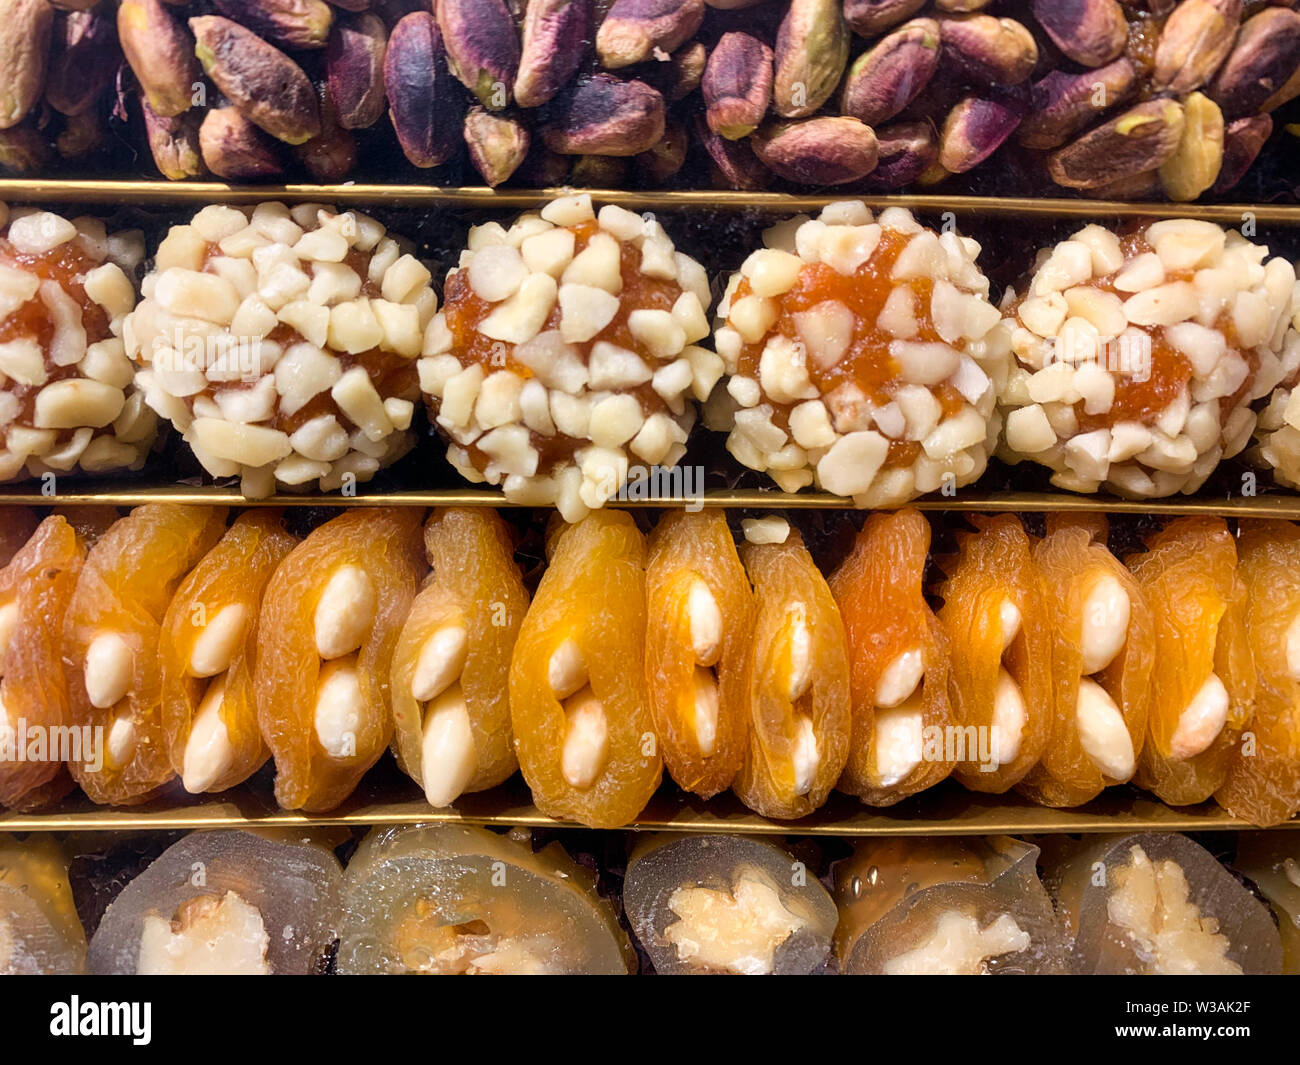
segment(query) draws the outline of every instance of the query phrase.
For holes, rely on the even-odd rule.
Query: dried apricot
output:
[[[950,696],[950,661],[947,635],[925,599],[923,581],[930,543],[930,526],[918,510],[909,509],[871,514],[850,553],[829,580],[842,615],[849,646],[852,690],[852,736],[848,763],[838,786],[873,806],[888,806],[949,776],[954,762],[942,743],[926,745],[925,735],[945,737],[955,721]]]
[[[272,575],[262,600],[254,677],[259,725],[276,763],[275,797],[283,809],[330,810],[344,800],[383,752],[394,733],[389,684],[392,655],[424,568],[420,543],[420,511],[415,508],[354,508],[318,527],[289,553]]]
[[[1177,520],[1147,539],[1147,551],[1125,560],[1148,601],[1155,624],[1155,658],[1151,678],[1147,738],[1139,758],[1135,781],[1173,806],[1204,802],[1223,784],[1253,710],[1256,685],[1255,665],[1246,627],[1246,589],[1237,572],[1237,553],[1234,539],[1222,518],[1188,517]]]
[[[953,707],[963,741],[953,772],[964,786],[973,791],[999,793],[1013,786],[1037,763],[1047,743],[1054,713],[1051,682],[1051,636],[1040,574],[1032,556],[1029,538],[1016,515],[969,518],[978,531],[959,536],[959,555],[947,565],[947,579],[940,590],[945,603],[938,615],[949,637],[953,678]]]
[[[746,665],[745,698],[749,722],[749,740],[744,763],[732,788],[747,806],[766,817],[797,818],[813,812],[825,802],[845,766],[850,752],[851,708],[848,648],[839,608],[797,531],[791,529],[783,543],[745,543],[740,552],[755,592],[755,621]]]
[[[225,508],[146,503],[114,523],[90,549],[66,613],[63,640],[63,658],[70,698],[72,723],[97,730],[79,759],[69,759],[69,768],[80,786],[95,803],[129,804],[145,801],[173,776],[161,710],[161,671],[158,651],[163,617],[179,583],[225,531]]]
[[[159,650],[162,674],[162,710],[171,764],[190,793],[219,792],[244,781],[270,757],[258,727],[253,676],[258,616],[262,595],[274,570],[298,541],[283,528],[281,510],[249,510],[239,517],[181,584],[164,617]]]
[[[650,539],[647,578],[648,630],[646,648],[646,675],[652,711],[668,771],[679,786],[706,798],[728,788],[743,762],[748,722],[744,707],[744,670],[752,623],[752,592],[724,515],[717,511],[692,513],[676,509],[663,514]]]
[[[1246,627],[1258,674],[1254,716],[1221,786],[1215,792],[1215,800],[1231,813],[1264,827],[1287,821],[1300,810],[1300,623],[1300,527],[1283,521],[1242,522],[1238,542],[1239,570],[1247,591]]]
[[[1154,626],[1144,595],[1128,570],[1106,549],[1107,522],[1102,514],[1049,522],[1047,537],[1035,546],[1034,557],[1043,578],[1052,644],[1052,684],[1054,699],[1051,734],[1041,760],[1019,784],[1018,791],[1040,804],[1056,807],[1076,806],[1091,800],[1107,786],[1130,780],[1146,737],[1150,677],[1154,656]]]
[[[447,806],[463,793],[480,791],[502,783],[518,769],[511,726],[508,688],[511,654],[530,601],[513,554],[510,531],[498,512],[485,508],[449,508],[433,511],[424,528],[425,553],[434,570],[412,604],[393,653],[391,690],[395,727],[394,748],[399,765],[422,786],[431,806]]]
[[[59,796],[68,786],[60,781],[65,756],[81,752],[84,733],[72,728],[68,688],[62,665],[64,618],[86,556],[85,543],[60,515],[46,518],[0,573],[0,804],[27,809]]]
[[[607,829],[627,824],[639,814],[661,781],[662,762],[650,711],[643,666],[646,640],[645,544],[631,517],[624,512],[597,511],[552,537],[550,562],[523,623],[511,662],[510,689],[511,714],[520,764],[538,809],[551,816]]]

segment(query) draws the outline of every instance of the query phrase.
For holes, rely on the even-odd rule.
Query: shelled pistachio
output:
[[[1015,6],[983,0],[414,0],[218,0],[192,10],[171,0],[120,0],[116,5],[75,0],[10,0],[13,15],[0,28],[0,132],[0,168],[38,174],[61,154],[95,166],[100,155],[151,152],[158,171],[173,180],[198,174],[181,146],[211,111],[232,109],[248,124],[302,151],[253,150],[260,141],[239,125],[242,163],[219,163],[233,181],[303,173],[317,180],[370,176],[401,152],[414,168],[448,167],[446,180],[457,182],[473,167],[487,184],[540,184],[524,157],[546,151],[553,179],[761,189],[774,181],[801,187],[856,185],[865,190],[929,186],[984,172],[1021,175],[1019,192],[1035,196],[1061,186],[1091,197],[1163,198],[1179,202],[1226,194],[1250,171],[1276,126],[1268,116],[1300,94],[1300,12],[1292,4],[1213,0],[1028,0]],[[110,125],[137,108],[132,95],[149,104],[147,121]],[[231,117],[212,121],[209,141],[230,140]],[[360,153],[349,134],[372,129]],[[193,110],[193,122],[169,122]]]

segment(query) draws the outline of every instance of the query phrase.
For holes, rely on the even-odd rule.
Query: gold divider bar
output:
[[[852,837],[874,836],[1101,833],[1123,831],[1219,831],[1254,827],[1211,804],[1177,810],[1139,793],[1121,788],[1077,810],[1061,810],[1035,806],[1014,796],[986,796],[943,787],[887,810],[870,809],[845,796],[836,795],[816,814],[794,822],[772,821],[744,808],[731,795],[704,802],[679,793],[656,796],[628,830]],[[211,801],[183,807],[84,808],[56,812],[0,815],[0,831],[150,831],[206,829],[248,826],[360,826],[426,823],[461,823],[497,826],[580,827],[542,815],[517,789],[507,786],[477,795],[463,797],[452,810],[433,810],[422,800],[349,802],[336,811],[317,815],[275,810],[241,790]],[[1300,829],[1300,818],[1277,828]]]
[[[65,180],[0,179],[0,200],[54,203],[95,203],[158,206],[180,203],[254,203],[266,200],[328,203],[366,206],[456,207],[516,209],[536,206],[558,196],[587,191],[597,203],[615,203],[640,210],[702,209],[788,213],[815,210],[840,199],[862,199],[875,210],[895,205],[930,214],[948,211],[978,215],[1051,218],[1180,217],[1239,224],[1247,215],[1260,222],[1300,224],[1300,205],[1252,204],[1168,204],[1075,199],[925,195],[860,195],[849,192],[809,195],[711,190],[638,190],[553,188],[494,190],[482,187],[440,187],[404,184],[343,184],[233,185],[217,182],[180,182],[120,180]]]
[[[61,488],[57,496],[48,496],[25,485],[0,488],[0,505],[51,506],[107,505],[125,507],[151,503],[170,503],[235,506],[316,507],[390,506],[523,508],[528,505],[510,502],[497,490],[458,488],[418,490],[362,491],[355,495],[279,494],[250,501],[236,489],[213,486],[144,486],[127,488],[89,484]],[[1095,512],[1169,517],[1201,515],[1241,518],[1300,520],[1300,495],[1277,492],[1259,496],[1207,499],[1129,500],[1106,496],[1083,496],[1052,492],[1009,492],[964,490],[952,497],[925,497],[908,504],[924,511],[1026,512]],[[768,510],[854,510],[853,501],[825,493],[790,493],[758,489],[706,491],[697,502],[705,508]],[[696,504],[692,500],[658,497],[607,503],[612,508],[677,508]]]

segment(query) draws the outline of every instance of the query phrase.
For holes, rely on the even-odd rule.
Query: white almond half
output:
[[[721,652],[723,637],[723,618],[717,601],[709,587],[703,580],[697,577],[691,581],[687,595],[686,609],[692,649],[697,663],[701,666],[710,667],[715,665]]]
[[[134,668],[134,656],[131,647],[119,633],[109,631],[96,634],[87,647],[83,673],[86,694],[92,706],[98,709],[109,709],[121,700],[129,690]]]
[[[576,641],[570,638],[562,641],[553,652],[548,663],[548,684],[555,698],[561,702],[579,691],[588,683],[588,669],[585,657]]]
[[[378,608],[377,594],[368,572],[359,566],[349,563],[338,567],[330,576],[317,602],[313,617],[313,630],[316,649],[321,658],[328,660],[342,657],[360,648],[372,627]]]
[[[435,629],[425,640],[419,651],[411,681],[411,696],[419,702],[427,702],[445,691],[461,677],[468,656],[469,642],[468,630],[461,620],[450,620]]]
[[[1120,709],[1104,688],[1096,682],[1086,677],[1080,680],[1076,706],[1076,723],[1080,744],[1089,760],[1109,779],[1120,782],[1129,780],[1135,771],[1136,758],[1132,741]]]
[[[821,761],[821,754],[811,718],[805,714],[799,714],[796,719],[794,748],[792,754],[792,765],[794,780],[794,795],[799,796],[808,794],[814,784]]]
[[[240,643],[244,638],[250,618],[248,607],[241,603],[228,603],[214,611],[192,645],[186,672],[197,678],[212,677],[227,670]]]
[[[601,775],[609,756],[609,724],[603,705],[590,688],[585,688],[565,703],[566,724],[561,753],[561,770],[566,783],[577,789],[589,789]]]
[[[1005,668],[1000,667],[994,695],[991,731],[990,754],[995,765],[1002,766],[1014,762],[1019,752],[1028,717],[1023,695],[1018,684]]]
[[[914,694],[924,675],[924,660],[921,648],[914,648],[897,655],[881,672],[874,695],[874,704],[881,709],[891,709],[900,705]]]
[[[1127,638],[1131,609],[1131,600],[1123,584],[1112,574],[1102,574],[1087,590],[1082,609],[1080,636],[1082,659],[1081,668],[1085,675],[1095,674],[1106,668],[1120,652]]]
[[[1180,714],[1170,744],[1170,753],[1173,758],[1183,760],[1195,757],[1211,747],[1220,734],[1226,722],[1231,700],[1226,688],[1216,673],[1211,672]]]
[[[909,778],[922,762],[924,754],[924,712],[917,697],[906,701],[895,708],[878,712],[875,717],[875,751],[874,782],[878,787],[887,788],[896,786]]]
[[[692,676],[692,725],[698,751],[704,757],[710,757],[716,749],[720,700],[718,683],[711,669],[695,666]]]
[[[235,751],[227,729],[220,715],[226,688],[226,677],[222,676],[208,686],[191,723],[189,736],[184,748],[182,762],[182,783],[187,792],[198,795],[209,790],[233,767]]]
[[[433,808],[443,808],[452,804],[466,789],[477,770],[477,753],[466,701],[460,686],[455,685],[438,696],[428,709],[423,723],[421,749],[421,781],[427,801]]]
[[[365,705],[355,656],[350,655],[325,662],[319,673],[313,716],[314,731],[319,745],[331,758],[344,759],[354,757],[357,752],[357,734],[361,726]]]

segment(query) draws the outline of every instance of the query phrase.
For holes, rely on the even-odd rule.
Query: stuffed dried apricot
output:
[[[668,772],[681,788],[707,798],[727,788],[742,765],[748,723],[743,700],[745,661],[752,621],[752,592],[724,515],[717,511],[692,513],[678,510],[664,513],[650,539],[647,569],[647,601],[649,624],[646,647],[646,675],[652,711]]]
[[[829,580],[842,616],[849,647],[852,695],[852,734],[848,763],[837,787],[872,805],[887,806],[947,778],[954,763],[944,744],[933,740],[950,734],[954,719],[950,696],[950,661],[947,635],[925,599],[923,581],[930,543],[930,525],[917,510],[871,514],[848,556]],[[933,741],[926,744],[927,728]]]
[[[413,508],[356,508],[321,525],[292,550],[273,573],[262,600],[254,674],[258,721],[276,763],[275,797],[283,809],[329,810],[345,799],[386,748],[394,732],[389,687],[393,651],[423,571],[420,543],[420,511]]]
[[[423,789],[431,806],[447,806],[463,793],[480,791],[501,783],[518,769],[511,726],[508,688],[511,653],[528,607],[528,595],[514,559],[509,528],[495,511],[484,508],[451,508],[433,512],[424,527],[424,546],[433,573],[415,598],[393,652],[391,692],[395,727],[394,748],[399,764]]]
[[[519,634],[511,664],[510,687],[511,714],[520,764],[538,808],[550,816],[611,829],[628,823],[639,814],[659,784],[663,767],[651,716],[643,666],[646,634],[645,544],[631,517],[623,512],[597,511],[553,537],[551,558]]]
[[[161,709],[161,672],[158,652],[163,617],[179,583],[221,536],[225,527],[225,508],[146,503],[114,523],[90,549],[64,619],[63,653],[73,724],[95,728],[93,749],[68,762],[74,778],[91,799],[100,803],[127,804],[146,800],[173,775]]]
[[[218,792],[238,784],[264,764],[269,754],[259,730],[253,679],[258,613],[264,591],[272,573],[297,542],[282,526],[282,513],[277,510],[253,510],[242,514],[181,584],[165,615],[160,642],[163,716],[171,764],[188,793]]]
[[[1300,812],[1300,527],[1288,522],[1242,522],[1238,540],[1239,570],[1247,591],[1246,625],[1258,677],[1254,716],[1229,767],[1226,779],[1214,794],[1217,802],[1232,813],[1262,827],[1281,823]]]
[[[1052,722],[1051,635],[1044,603],[1041,578],[1032,557],[1029,539],[1016,515],[1001,515],[990,518],[975,516],[970,519],[978,531],[959,536],[959,555],[947,563],[947,578],[940,591],[945,603],[938,615],[949,638],[953,683],[953,706],[963,743],[956,754],[955,776],[971,791],[999,793],[1016,784],[1037,762],[1047,742]]]
[[[1052,642],[1052,683],[1054,699],[1051,734],[1041,760],[1017,786],[1021,793],[1041,804],[1059,808],[1088,802],[1107,786],[1131,780],[1146,736],[1151,673],[1154,657],[1154,626],[1145,597],[1131,574],[1105,546],[1107,523],[1101,515],[1049,521],[1047,537],[1035,546],[1034,556],[1043,578]]]
[[[68,688],[62,665],[64,619],[87,553],[83,540],[62,516],[46,517],[25,545],[0,572],[0,805],[31,808],[57,797],[68,788],[62,765],[68,756],[80,757],[90,734],[72,726]]]
[[[747,806],[766,817],[795,818],[810,814],[825,802],[848,761],[852,723],[848,650],[841,615],[825,579],[817,569],[798,532],[789,528],[782,542],[745,543],[740,552],[755,593],[755,617],[744,681],[745,704],[749,721],[749,738],[744,763],[732,788]]]
[[[1237,550],[1232,536],[1222,518],[1180,518],[1147,540],[1147,550],[1126,561],[1146,598],[1155,623],[1155,660],[1151,676],[1147,739],[1142,748],[1135,780],[1173,806],[1204,802],[1223,784],[1252,713],[1256,686],[1255,666],[1246,627],[1246,590],[1237,572]]]

